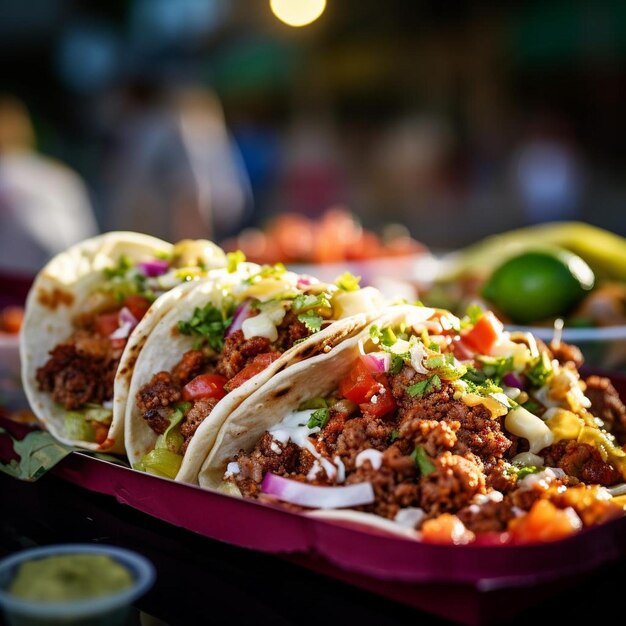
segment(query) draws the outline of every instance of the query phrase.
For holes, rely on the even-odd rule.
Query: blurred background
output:
[[[409,235],[434,250],[449,250],[506,229],[553,220],[580,219],[626,235],[626,150],[626,3],[617,1],[438,2],[431,0],[197,0],[0,0],[0,263],[36,270],[49,254],[99,230],[134,229],[170,239],[206,236],[222,241],[242,231],[253,241],[259,227],[281,212],[292,212],[296,231],[299,218],[317,219],[330,208],[342,207],[382,237]],[[42,250],[25,254],[27,237],[36,238]],[[304,22],[322,11],[311,23],[295,28],[277,17]]]

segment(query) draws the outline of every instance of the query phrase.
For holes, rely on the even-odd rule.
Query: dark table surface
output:
[[[287,559],[245,550],[217,542],[165,523],[118,503],[112,497],[90,492],[49,474],[35,483],[23,483],[0,473],[0,557],[26,547],[67,542],[91,542],[115,545],[136,550],[150,559],[157,569],[157,581],[153,589],[138,602],[129,623],[204,624],[217,615],[227,618],[229,624],[319,624],[325,622],[359,624],[407,624],[424,626],[449,622],[312,571]],[[513,624],[543,623],[547,614],[558,610],[559,622],[601,621],[615,618],[626,578],[626,560],[605,567],[581,579],[564,581],[560,584],[509,593],[505,592],[479,593],[470,588],[437,586],[420,590],[432,595],[435,605],[456,602],[462,597],[470,609],[466,620]],[[524,609],[512,620],[500,620],[498,616],[511,611],[511,602]],[[157,619],[150,621],[139,610]],[[495,606],[507,607],[500,614]]]

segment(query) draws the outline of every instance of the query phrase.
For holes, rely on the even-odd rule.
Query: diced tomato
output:
[[[361,404],[369,402],[369,399],[373,393],[373,389],[378,387],[377,382],[364,361],[358,357],[347,376],[340,381],[339,388],[341,395],[356,404]]]
[[[444,513],[435,518],[430,519],[424,522],[422,526],[422,540],[429,543],[450,544],[455,544],[457,545],[471,543],[475,537],[474,533],[468,530],[457,516],[448,513]]]
[[[250,363],[241,370],[241,371],[228,381],[226,387],[229,392],[245,383],[248,380],[260,373],[281,356],[281,352],[269,352],[256,355]]]
[[[575,533],[582,528],[582,522],[573,509],[565,510],[559,509],[548,500],[541,499],[536,501],[526,515],[512,519],[509,523],[509,529],[515,541],[523,543],[546,542],[562,539]]]
[[[363,414],[375,417],[380,417],[393,411],[397,406],[390,387],[387,374],[372,374],[366,361],[359,357],[346,377],[340,381],[339,390],[342,396],[359,405]]]
[[[226,394],[224,387],[227,381],[225,377],[215,374],[203,374],[196,377],[183,387],[182,392],[182,396],[183,400],[188,401],[197,400],[203,398],[215,398],[219,400],[223,398]]]
[[[123,306],[127,308],[138,321],[141,320],[151,305],[151,302],[145,297],[138,295],[131,295],[124,298]]]
[[[491,311],[487,311],[481,316],[473,327],[468,332],[463,334],[462,338],[464,342],[481,354],[489,355],[491,350],[500,337],[503,331],[503,325]]]
[[[95,330],[97,333],[104,337],[109,337],[119,326],[118,311],[113,313],[105,313],[97,315],[94,322]]]
[[[361,410],[364,415],[374,417],[382,417],[394,411],[397,407],[397,405],[387,378],[386,374],[375,374],[375,378],[377,385],[368,392],[368,402],[359,405]]]

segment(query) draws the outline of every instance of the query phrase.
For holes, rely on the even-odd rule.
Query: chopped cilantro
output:
[[[438,343],[433,341],[434,342],[430,342],[428,345],[429,350],[436,352],[440,352],[440,346]]]
[[[431,369],[435,369],[443,367],[445,363],[443,355],[432,356],[427,358],[424,364],[426,368]]]
[[[435,370],[444,378],[448,380],[455,380],[465,375],[467,371],[467,367],[455,360],[453,353],[446,353],[444,354],[438,354],[428,357],[424,363],[425,367],[431,370]]]
[[[360,276],[355,276],[349,272],[346,272],[336,279],[335,283],[341,290],[350,292],[359,290],[360,286],[359,285],[361,278]]]
[[[128,270],[132,268],[134,264],[132,260],[129,256],[125,255],[121,255],[118,260],[117,264],[115,266],[106,268],[105,267],[103,271],[105,276],[110,279],[118,277],[123,278],[126,274]]]
[[[400,434],[398,430],[392,430],[389,436],[389,440],[391,444],[392,443],[396,441],[399,437]]]
[[[437,389],[441,389],[441,380],[438,375],[434,375],[408,387],[406,392],[413,397],[425,395]]]
[[[321,326],[323,319],[321,316],[317,315],[312,311],[308,311],[297,316],[299,321],[303,323],[309,331],[314,332],[318,332],[321,328]]]
[[[328,422],[330,416],[330,412],[328,408],[320,408],[313,413],[307,423],[307,428],[313,428],[318,427],[321,429],[325,427]]]
[[[208,303],[202,308],[196,307],[190,320],[188,321],[180,320],[178,323],[178,329],[180,333],[187,335],[197,335],[207,339],[210,347],[214,350],[219,351],[222,349],[224,342],[224,334],[226,330],[230,325],[232,321],[232,312],[233,308],[232,304],[227,306],[225,310],[215,307],[212,303]]]
[[[229,252],[226,254],[227,264],[227,271],[230,273],[234,273],[237,269],[240,263],[245,262],[246,257],[242,250],[238,250],[234,252]]]
[[[416,446],[411,456],[422,476],[428,475],[434,472],[436,468],[426,453],[425,449],[421,446]]]
[[[393,375],[394,374],[398,374],[402,368],[405,358],[401,355],[392,355],[390,368],[388,373]]]
[[[546,352],[542,352],[531,364],[527,373],[527,377],[533,387],[541,387],[546,384],[553,374],[552,364]]]

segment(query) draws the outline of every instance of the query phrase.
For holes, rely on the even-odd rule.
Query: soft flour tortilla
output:
[[[130,336],[121,359],[114,389],[113,417],[107,440],[103,444],[69,439],[65,435],[65,409],[54,402],[50,393],[40,391],[36,379],[37,368],[45,364],[52,349],[71,335],[74,329],[72,319],[84,309],[85,303],[103,280],[102,270],[114,266],[123,254],[136,262],[148,260],[158,254],[170,255],[175,248],[172,244],[150,236],[131,232],[111,232],[79,243],[53,258],[38,274],[28,295],[20,338],[20,354],[22,369],[22,384],[33,411],[42,424],[58,439],[64,443],[90,449],[124,453],[124,414],[129,378],[137,358],[151,330],[174,302],[190,289],[189,285],[182,285],[156,300]],[[223,252],[213,244],[206,242],[207,250],[215,249],[215,267],[222,266],[226,263]]]
[[[126,431],[127,453],[133,465],[154,448],[157,436],[145,421],[134,400],[139,389],[151,380],[152,376],[161,371],[170,371],[186,351],[191,350],[197,338],[180,334],[178,330],[178,320],[189,318],[196,307],[203,307],[208,301],[219,308],[228,289],[211,283],[198,283],[175,308],[171,308],[150,334],[137,362],[130,389],[126,410]],[[359,332],[372,319],[373,315],[360,314],[336,321],[287,351],[267,368],[224,397],[202,423],[192,438],[184,456],[182,465],[176,478],[178,482],[198,483],[198,471],[212,448],[220,428],[224,422],[242,402],[276,375],[295,364],[332,350],[337,344]]]
[[[359,341],[369,339],[369,326],[358,334],[339,344],[334,350],[293,366],[279,373],[253,395],[247,398],[227,419],[217,435],[211,452],[202,466],[197,480],[202,487],[224,490],[223,477],[227,465],[240,450],[250,451],[265,432],[304,402],[315,397],[325,397],[337,389],[340,380],[347,375],[359,353]],[[381,327],[398,323],[404,319],[422,321],[434,313],[433,309],[403,305],[386,309],[372,323]]]

